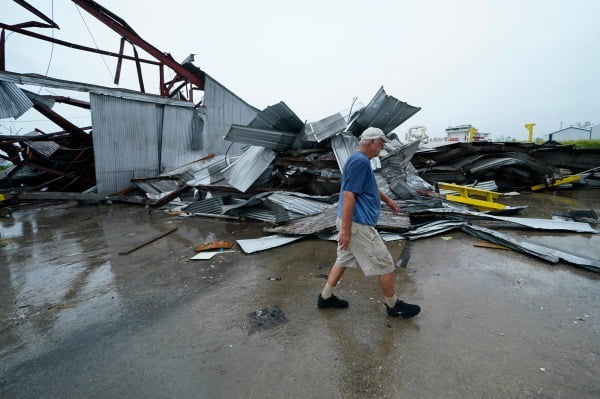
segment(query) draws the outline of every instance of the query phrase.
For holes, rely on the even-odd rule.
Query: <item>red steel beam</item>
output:
[[[171,55],[160,50],[144,40],[122,19],[107,9],[92,0],[70,0],[105,24],[114,31],[133,44],[138,46],[161,62],[172,69],[177,73],[201,89],[204,89],[204,73],[199,76],[187,70],[183,66],[173,59]]]
[[[39,112],[55,123],[67,132],[71,134],[75,138],[87,144],[92,144],[92,136],[81,129],[67,120],[57,113],[46,107],[34,103],[33,107]]]
[[[96,53],[114,57],[122,57],[122,58],[135,61],[136,57],[119,54],[112,52],[107,51],[80,45],[57,39],[26,30],[25,29],[17,28],[12,25],[5,24],[0,22],[0,28],[1,28],[28,36],[43,40],[68,47],[75,49]],[[145,63],[160,66],[161,63],[153,60],[139,59],[139,61]]]
[[[47,22],[46,26],[38,22],[38,27],[47,27],[60,29],[60,27],[51,19],[31,5],[24,0],[13,0],[14,2],[18,4],[40,18]]]

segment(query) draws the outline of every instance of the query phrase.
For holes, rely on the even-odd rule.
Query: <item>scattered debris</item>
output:
[[[258,331],[262,331],[270,329],[282,324],[286,323],[288,321],[285,315],[281,309],[276,306],[271,307],[257,310],[248,314],[248,319],[250,323],[250,326],[248,334],[249,335],[253,334]]]
[[[177,227],[174,227],[165,232],[161,233],[158,235],[149,239],[138,245],[128,250],[125,250],[118,253],[120,255],[124,255],[129,254],[146,245],[166,236],[172,233],[177,230]]]
[[[210,251],[201,252],[194,256],[189,259],[191,260],[208,260],[212,259],[215,255],[225,253],[233,253],[236,251],[228,251],[220,250],[222,251],[218,251],[208,252]]]
[[[231,249],[235,243],[231,241],[212,241],[214,242],[210,242],[197,245],[194,249],[194,251],[198,252],[205,251],[211,249]]]

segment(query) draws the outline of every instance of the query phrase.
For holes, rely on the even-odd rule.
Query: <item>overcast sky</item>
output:
[[[528,138],[524,123],[536,123],[533,136],[537,137],[578,122],[600,123],[600,0],[458,0],[416,1],[304,0],[300,1],[154,0],[96,0],[125,20],[144,39],[181,62],[190,53],[197,54],[195,64],[249,103],[260,109],[283,100],[303,120],[316,121],[350,106],[354,98],[366,105],[381,85],[392,96],[423,109],[395,130],[401,138],[412,125],[425,125],[430,136],[441,137],[448,126],[470,124],[496,138],[509,136],[521,140]],[[10,33],[6,45],[6,69],[13,72],[46,74],[53,77],[111,86],[117,60],[44,42]],[[28,0],[31,4],[54,19],[61,30],[34,29],[40,33],[87,46],[118,52],[119,36],[68,0]],[[12,1],[0,0],[0,21],[9,24],[38,19]],[[31,110],[14,123],[9,120],[0,120],[0,134],[21,129],[21,134],[44,117]],[[69,107],[59,111],[81,127],[89,124],[85,110]],[[134,63],[125,62],[122,77],[123,87],[138,89]],[[147,91],[157,93],[158,68],[149,68],[144,73]]]

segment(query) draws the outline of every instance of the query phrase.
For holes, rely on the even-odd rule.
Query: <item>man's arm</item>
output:
[[[381,200],[385,203],[391,208],[394,213],[398,213],[400,209],[398,205],[389,197],[380,190],[379,191],[378,189]]]
[[[348,191],[343,191],[343,199],[341,221],[341,230],[338,237],[338,244],[341,249],[346,249],[350,246],[351,237],[352,217],[354,212],[356,197],[355,193]]]

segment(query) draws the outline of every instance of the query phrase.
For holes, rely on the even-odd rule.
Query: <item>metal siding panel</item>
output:
[[[258,113],[257,109],[249,105],[242,100],[208,75],[206,74],[204,104],[206,111],[206,118],[204,138],[205,148],[206,153],[223,154],[227,151],[227,155],[239,155],[243,153],[242,144],[234,144],[228,149],[231,143],[226,143],[223,138],[230,128],[232,124],[244,125],[248,125]]]
[[[151,103],[124,99],[115,97],[91,93],[90,97],[92,121],[93,125],[94,151],[98,192],[102,194],[111,194],[131,186],[131,178],[154,176],[159,175],[158,147],[159,149],[159,134],[162,124],[162,106]]]
[[[162,173],[194,161],[205,155],[203,150],[196,151],[192,150],[193,117],[194,113],[194,109],[189,109],[177,107],[172,107],[168,105],[164,107],[162,134],[161,163],[160,173]]]
[[[23,91],[13,83],[0,80],[0,119],[7,118],[17,118],[19,117],[33,106],[33,104]]]
[[[261,128],[255,128],[233,124],[225,137],[225,140],[244,144],[260,146],[277,151],[284,151],[289,148],[296,138],[296,133],[293,133]]]

